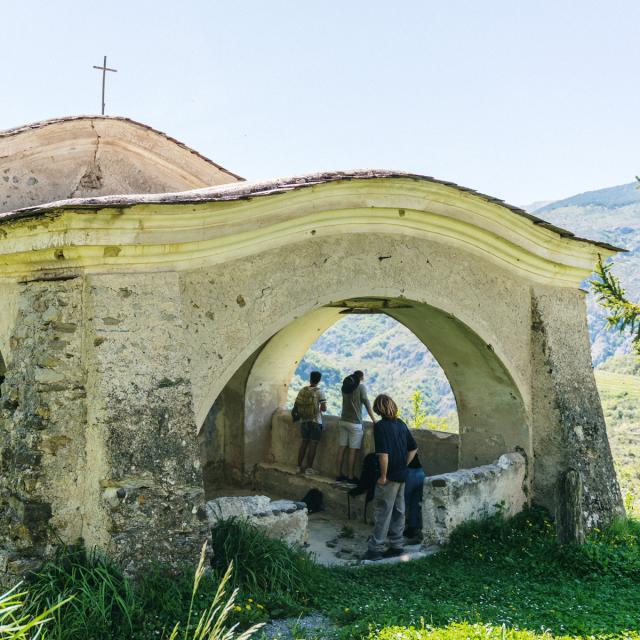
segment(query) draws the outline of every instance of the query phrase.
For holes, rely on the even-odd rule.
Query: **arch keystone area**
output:
[[[71,543],[79,537],[136,566],[152,558],[174,562],[195,557],[207,525],[197,518],[203,498],[203,474],[243,483],[269,454],[269,416],[281,407],[292,367],[313,339],[345,309],[373,300],[388,304],[382,310],[410,328],[430,349],[448,374],[457,401],[461,427],[459,465],[473,467],[518,449],[526,455],[529,498],[554,509],[558,483],[568,469],[577,470],[584,486],[582,510],[587,526],[597,526],[621,512],[621,503],[591,364],[582,283],[600,256],[610,256],[617,248],[581,239],[501,201],[450,183],[414,174],[374,170],[325,173],[248,183],[162,134],[133,122],[90,117],[64,120],[0,134],[0,157],[23,187],[17,206],[0,213],[0,348],[6,366],[0,422],[3,467],[0,479],[0,541],[5,553],[26,568],[61,541]],[[50,164],[46,179],[28,185],[47,153],[61,160]],[[98,170],[88,151],[95,148],[99,129],[104,160]],[[40,192],[27,190],[47,182]]]

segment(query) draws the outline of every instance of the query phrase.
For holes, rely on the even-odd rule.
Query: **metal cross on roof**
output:
[[[104,115],[105,113],[105,80],[107,71],[114,72],[118,70],[107,67],[107,57],[105,54],[104,59],[103,66],[93,66],[94,69],[102,70],[102,107],[101,114]]]

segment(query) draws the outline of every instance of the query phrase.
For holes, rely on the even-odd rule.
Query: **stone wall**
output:
[[[86,358],[89,369],[88,389],[90,406],[87,424],[88,451],[92,460],[90,504],[94,506],[91,520],[84,527],[86,544],[104,547],[126,564],[139,565],[147,560],[173,562],[194,560],[207,533],[202,509],[204,502],[200,459],[194,421],[180,296],[175,273],[125,275],[100,275],[88,277],[86,302],[88,346]]]
[[[495,464],[487,465],[425,478],[422,506],[423,532],[424,545],[441,544],[447,541],[455,528],[465,522],[483,519],[498,512],[502,513],[505,517],[510,517],[521,511],[527,500],[524,490],[526,465],[524,457],[516,453],[502,455]]]
[[[624,513],[619,486],[615,475],[602,407],[592,369],[584,299],[584,292],[540,286],[533,290],[531,347],[532,367],[538,374],[533,381],[533,488],[536,501],[555,511],[557,500],[564,500],[558,489],[566,472],[571,469],[577,471],[583,487],[582,515],[587,529],[602,525],[613,517]]]
[[[421,429],[412,431],[418,445],[421,462],[427,474],[432,475],[453,471],[458,468],[458,434]],[[289,411],[279,411],[273,414],[271,432],[271,452],[265,461],[295,468],[297,464],[297,452],[301,441],[299,425],[292,423]],[[336,476],[336,463],[339,449],[338,440],[338,418],[334,416],[323,416],[324,428],[322,438],[318,448],[314,466],[324,476],[331,478]],[[358,476],[362,457],[374,450],[372,424],[365,421],[365,432],[362,446],[357,463],[357,472]]]
[[[0,418],[1,471],[0,476],[0,538],[2,550],[0,569],[15,575],[36,564],[51,551],[57,540],[73,543],[82,536],[84,498],[87,479],[85,472],[86,372],[83,350],[84,342],[83,311],[83,280],[79,276],[60,280],[27,282],[20,285],[17,318],[10,339],[10,358],[2,391]]]

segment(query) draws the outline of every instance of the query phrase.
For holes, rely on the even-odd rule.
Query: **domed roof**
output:
[[[65,199],[112,195],[143,194],[175,192],[236,182],[243,179],[220,166],[174,139],[148,126],[126,118],[102,116],[78,116],[40,122],[9,130],[0,133],[0,213]]]

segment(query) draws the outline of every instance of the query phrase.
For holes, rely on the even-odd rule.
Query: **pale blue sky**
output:
[[[0,129],[57,116],[100,112],[100,73],[90,68],[107,54],[109,64],[120,70],[107,79],[107,114],[131,117],[171,134],[226,167],[250,179],[327,169],[372,167],[402,169],[448,179],[518,204],[567,196],[590,189],[630,182],[640,169],[640,1],[497,0],[399,1],[353,0],[314,2],[272,1],[66,1],[0,0],[0,20],[3,26],[0,104]]]

